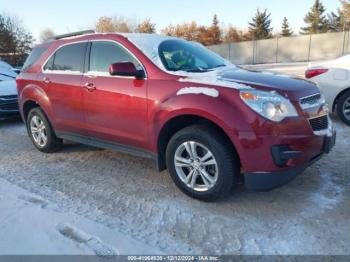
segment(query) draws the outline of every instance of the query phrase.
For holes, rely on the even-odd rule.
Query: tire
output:
[[[166,152],[166,159],[167,167],[172,178],[175,183],[184,193],[193,198],[206,201],[212,201],[227,195],[235,184],[236,185],[240,167],[237,155],[223,138],[221,133],[208,126],[194,125],[183,129],[177,132],[169,141]],[[191,156],[189,151],[195,152],[197,157],[193,156],[191,159],[195,161],[190,162]],[[203,156],[208,156],[210,154],[213,156],[207,159]]]
[[[43,111],[40,107],[36,107],[29,112],[27,119],[27,130],[30,137],[35,147],[41,152],[50,153],[58,151],[62,145],[62,139],[57,138],[53,129],[48,119]]]
[[[345,124],[350,125],[350,95],[350,91],[347,91],[346,93],[341,96],[338,100],[337,105],[337,113],[338,115]],[[345,111],[345,110],[349,110],[349,111]]]

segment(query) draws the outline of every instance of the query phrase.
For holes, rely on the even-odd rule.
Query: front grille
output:
[[[305,109],[320,105],[321,103],[322,97],[320,93],[314,95],[306,97],[300,99],[300,104],[303,109]]]
[[[0,111],[10,111],[19,110],[19,108],[18,103],[10,103],[8,104],[0,104]]]
[[[326,115],[323,116],[310,119],[309,120],[311,126],[314,132],[315,131],[320,131],[328,128],[328,116]]]
[[[17,95],[11,95],[7,96],[0,96],[0,100],[4,100],[17,99]]]

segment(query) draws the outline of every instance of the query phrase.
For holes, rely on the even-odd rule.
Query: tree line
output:
[[[206,46],[227,43],[245,41],[267,39],[278,36],[288,37],[296,34],[291,28],[290,24],[286,16],[283,19],[279,33],[273,34],[271,14],[265,9],[264,12],[258,9],[248,24],[248,31],[239,30],[235,27],[231,25],[225,27],[221,26],[217,15],[214,15],[210,26],[199,25],[194,21],[186,23],[174,25],[171,24],[160,30],[160,33],[164,35],[179,37],[187,40],[200,42]],[[305,26],[301,28],[299,33],[303,35],[331,32],[340,32],[344,30],[349,30],[350,22],[350,0],[340,0],[342,6],[336,12],[326,13],[326,10],[321,0],[316,0],[304,18]],[[141,23],[136,25],[125,19],[118,17],[101,17],[96,24],[96,31],[101,32],[129,32],[152,33],[156,33],[156,25],[148,18]]]

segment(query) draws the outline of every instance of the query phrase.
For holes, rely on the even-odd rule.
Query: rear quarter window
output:
[[[42,47],[35,47],[30,54],[26,60],[22,68],[21,72],[26,72],[34,63],[38,61],[41,56],[47,49],[48,48]]]

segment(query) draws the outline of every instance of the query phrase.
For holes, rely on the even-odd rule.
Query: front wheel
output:
[[[169,142],[166,153],[166,160],[168,169],[175,183],[183,192],[192,197],[202,200],[214,200],[228,193],[236,181],[239,174],[239,165],[237,155],[222,137],[221,133],[207,126],[202,126],[198,125],[185,128],[174,135]]]
[[[28,133],[35,147],[39,150],[46,153],[50,153],[59,150],[62,144],[62,140],[56,137],[56,136],[50,123],[42,109],[38,107],[31,110],[28,115],[27,120],[27,127]]]
[[[350,91],[348,91],[340,97],[337,103],[337,111],[338,115],[342,120],[342,121],[348,125],[350,125]]]

